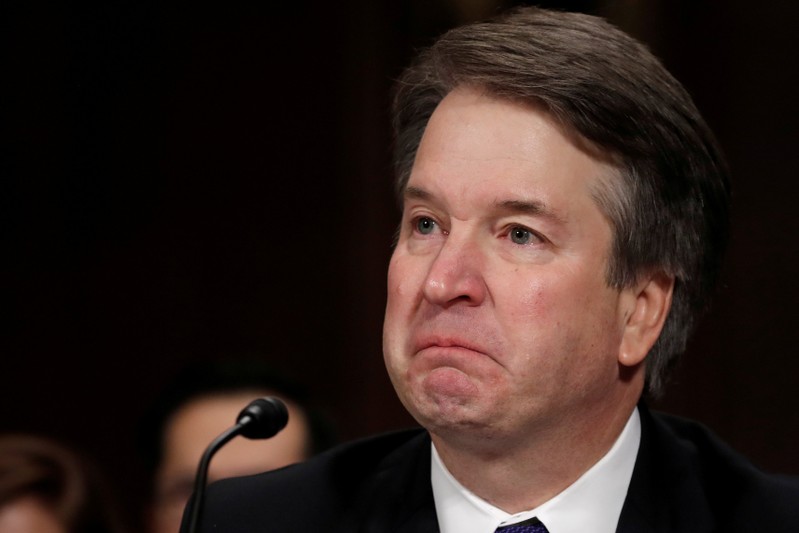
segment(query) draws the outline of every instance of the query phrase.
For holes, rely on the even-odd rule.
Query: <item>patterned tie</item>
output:
[[[547,529],[536,517],[516,524],[500,527],[496,531],[496,533],[548,533]]]

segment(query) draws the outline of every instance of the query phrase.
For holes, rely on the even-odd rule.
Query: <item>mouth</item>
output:
[[[487,350],[478,344],[466,339],[454,337],[434,336],[430,336],[418,340],[415,344],[414,353],[419,354],[425,352],[449,353],[456,354],[460,352],[470,352],[487,356]]]
[[[463,379],[475,379],[480,376],[489,376],[496,372],[496,366],[498,362],[488,348],[483,344],[461,336],[439,336],[421,336],[414,345],[408,368],[411,375],[416,379],[428,380],[433,379],[440,384],[445,382],[450,384]]]

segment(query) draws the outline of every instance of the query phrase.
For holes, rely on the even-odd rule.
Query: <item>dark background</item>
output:
[[[501,2],[422,0],[203,4],[198,3],[109,1],[93,6],[59,2],[5,2],[0,13],[1,65],[0,219],[2,270],[0,431],[28,431],[54,436],[92,456],[113,480],[133,516],[147,482],[134,446],[136,424],[153,397],[176,371],[191,361],[258,352],[284,373],[306,384],[346,439],[410,424],[384,373],[380,345],[385,271],[398,214],[391,196],[389,86],[416,49],[447,28],[492,12]],[[733,239],[723,287],[659,408],[700,419],[765,469],[799,473],[799,430],[797,284],[798,119],[797,86],[799,3],[683,0],[539,3],[603,14],[650,45],[691,92],[728,153],[734,175]]]

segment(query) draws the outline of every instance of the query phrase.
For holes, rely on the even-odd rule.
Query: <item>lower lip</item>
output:
[[[465,358],[471,358],[486,357],[484,353],[460,346],[440,346],[436,345],[427,347],[417,351],[416,355],[426,359],[432,359],[437,363],[443,365],[450,363],[454,363],[461,361]]]

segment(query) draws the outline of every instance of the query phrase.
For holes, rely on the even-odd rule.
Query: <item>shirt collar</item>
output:
[[[550,533],[615,533],[632,474],[641,436],[640,418],[636,407],[612,448],[593,466],[572,484],[556,496],[534,509],[512,515],[507,513],[483,500],[461,485],[445,467],[433,444],[431,467],[431,480],[436,511],[441,533],[493,533],[498,526],[522,521],[535,516],[544,523]]]

